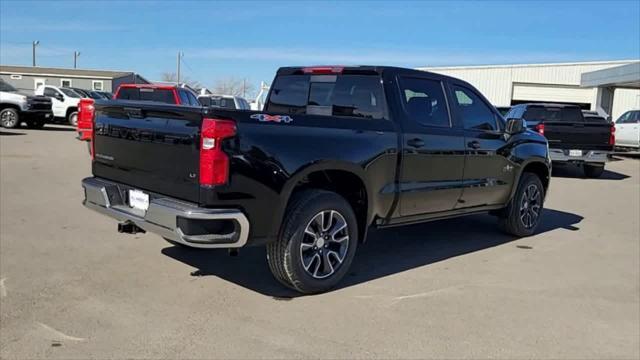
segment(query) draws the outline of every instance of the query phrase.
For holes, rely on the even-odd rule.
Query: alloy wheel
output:
[[[349,229],[346,221],[342,214],[334,210],[323,210],[314,216],[307,225],[304,232],[300,247],[300,253],[303,267],[306,272],[314,278],[319,279],[324,279],[334,274],[342,264],[347,254],[349,243]]]
[[[536,184],[529,184],[526,189],[522,197],[520,207],[520,220],[524,226],[528,229],[532,229],[537,223],[540,216],[541,208],[541,194],[540,190]]]
[[[16,114],[11,111],[5,111],[1,113],[0,120],[0,122],[4,128],[12,128],[16,126],[18,120]]]

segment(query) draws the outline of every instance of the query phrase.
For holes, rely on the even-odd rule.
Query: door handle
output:
[[[476,140],[472,141],[467,144],[468,146],[469,147],[473,149],[477,149],[481,147],[481,145],[479,141],[474,141]]]
[[[423,140],[419,138],[415,138],[407,141],[407,145],[416,148],[420,148],[424,146],[425,144]]]

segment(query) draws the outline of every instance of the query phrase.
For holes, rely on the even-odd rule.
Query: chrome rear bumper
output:
[[[147,231],[187,246],[201,248],[236,248],[244,246],[248,239],[250,225],[248,219],[240,210],[232,209],[217,209],[201,208],[194,204],[167,197],[157,196],[151,197],[147,211],[132,208],[127,203],[124,195],[129,188],[123,185],[98,178],[90,177],[81,181],[85,194],[83,205],[102,214],[123,222],[130,222]],[[192,234],[180,227],[191,222],[208,221],[230,221],[233,225],[230,230],[222,234],[214,233],[202,233]]]
[[[581,155],[577,156],[570,156],[570,150],[562,149],[556,149],[550,148],[549,152],[552,162],[567,162],[590,163],[604,163],[608,161],[609,151],[591,150],[585,150],[581,151]]]

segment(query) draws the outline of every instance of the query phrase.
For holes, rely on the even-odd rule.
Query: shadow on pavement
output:
[[[19,132],[12,132],[0,131],[0,136],[13,136],[22,135],[26,135],[25,133]]]
[[[624,174],[609,170],[605,169],[603,173],[600,177],[596,178],[587,178],[584,173],[582,167],[574,165],[565,165],[563,166],[554,166],[552,172],[552,177],[567,178],[582,178],[596,180],[622,180],[626,179],[631,176]],[[618,159],[614,161],[622,161]]]
[[[375,231],[371,232],[368,241],[364,244],[360,244],[350,271],[337,288],[344,288],[445,260],[454,257],[486,249],[511,242],[517,238],[502,233],[497,227],[496,219],[488,215],[476,215],[472,216]],[[181,246],[163,248],[162,254],[198,269],[191,273],[192,276],[216,276],[246,288],[279,300],[289,300],[301,295],[278,283],[272,276],[269,270],[264,247],[254,247],[242,249],[237,257],[230,257],[225,250],[206,250],[194,249]],[[574,226],[584,218],[578,215],[555,210],[545,209],[543,220],[538,229],[538,234],[558,229],[576,231],[580,229]]]

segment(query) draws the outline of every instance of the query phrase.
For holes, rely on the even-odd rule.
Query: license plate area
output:
[[[129,190],[128,193],[129,206],[134,209],[142,210],[146,212],[149,207],[149,195],[139,190]]]
[[[579,157],[583,155],[583,154],[582,150],[569,150],[569,156],[575,157]]]

